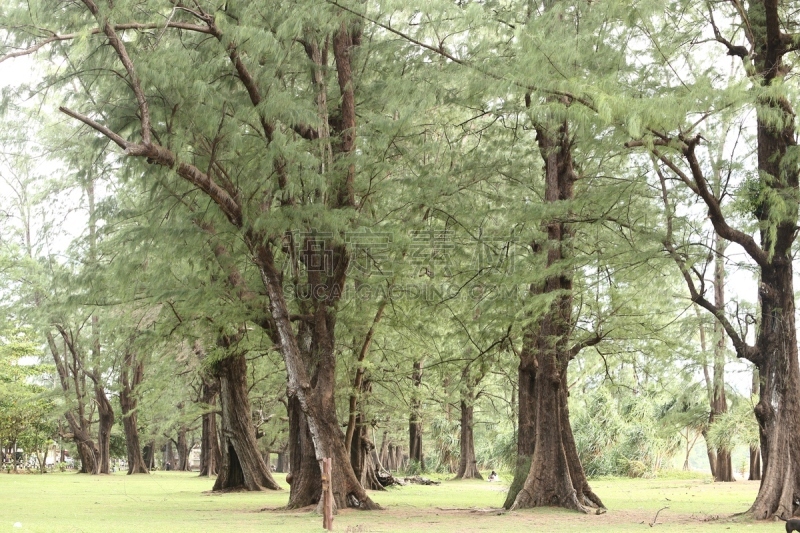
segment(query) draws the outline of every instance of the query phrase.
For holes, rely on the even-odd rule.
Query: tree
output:
[[[790,91],[784,82],[787,70],[786,56],[793,51],[791,11],[793,2],[751,2],[745,7],[737,2],[732,5],[716,5],[709,9],[703,7],[693,12],[700,27],[711,27],[718,48],[741,61],[742,68],[734,71],[730,86],[734,88],[743,74],[753,86],[749,93],[706,90],[713,101],[688,102],[664,89],[657,92],[665,102],[658,107],[670,108],[679,101],[692,111],[680,111],[680,118],[671,123],[644,122],[648,130],[628,146],[645,146],[653,154],[664,173],[673,177],[671,186],[662,173],[661,183],[668,212],[673,217],[675,206],[667,200],[679,190],[688,193],[707,210],[709,220],[718,237],[741,247],[758,269],[760,312],[755,343],[751,346],[726,309],[706,298],[704,282],[697,278],[678,248],[668,226],[664,245],[681,269],[693,301],[713,315],[722,325],[738,357],[750,361],[758,368],[760,380],[759,401],[754,408],[761,432],[762,481],[758,495],[748,513],[758,519],[793,515],[797,508],[794,503],[800,494],[799,468],[800,448],[791,437],[797,430],[800,370],[797,359],[792,249],[798,217],[798,203],[793,192],[798,190],[798,171],[794,154],[796,150],[795,122]],[[756,241],[747,225],[738,227],[725,198],[714,193],[710,169],[714,165],[705,158],[704,137],[697,130],[704,123],[724,114],[722,101],[742,117],[748,109],[756,109],[755,139],[756,167],[751,178],[739,182],[740,193],[746,194],[746,217],[755,224],[759,237]],[[728,27],[718,28],[715,17],[732,22]],[[675,49],[677,54],[698,55],[700,51]],[[706,78],[700,74],[695,78],[698,86],[705,84]],[[707,116],[689,127],[692,117]],[[666,79],[672,78],[665,67],[661,67]],[[732,44],[742,38],[745,45]],[[742,34],[733,33],[741,27]]]

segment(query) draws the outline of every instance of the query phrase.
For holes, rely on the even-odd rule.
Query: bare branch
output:
[[[141,23],[135,22],[131,23],[117,24],[112,26],[115,31],[136,30],[143,30],[169,28],[183,29],[191,31],[209,34],[210,30],[204,26],[179,22],[169,22],[165,23]],[[32,54],[51,43],[75,39],[82,34],[80,33],[59,34],[42,29],[45,32],[52,34],[47,38],[24,49],[8,53],[0,57],[0,63],[8,59]],[[104,34],[104,30],[100,28],[95,28],[89,31],[90,35]]]
[[[723,37],[714,20],[712,7],[708,3],[708,11],[710,20],[716,41],[720,42],[727,47],[729,56],[737,56],[744,60],[749,56],[749,51],[743,46],[734,45],[729,41]]]

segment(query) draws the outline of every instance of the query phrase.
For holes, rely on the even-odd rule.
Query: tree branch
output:
[[[86,124],[110,139],[125,150],[126,155],[146,158],[148,162],[158,164],[175,170],[177,174],[200,189],[218,205],[231,223],[238,228],[242,228],[242,211],[236,199],[208,175],[193,165],[178,161],[176,156],[168,149],[154,143],[144,144],[131,143],[109,129],[86,116],[78,113],[62,106],[58,109],[66,114]]]
[[[723,37],[714,20],[712,6],[707,4],[710,20],[716,41],[720,42],[727,47],[729,56],[737,56],[744,60],[745,58],[749,56],[749,51],[743,46],[734,45],[729,41]]]
[[[690,293],[691,300],[711,313],[723,327],[733,344],[738,357],[746,359],[758,365],[760,356],[755,347],[748,345],[735,329],[725,314],[723,309],[716,306],[703,296],[704,289],[698,290],[690,271],[685,261],[677,251],[672,238],[672,214],[667,190],[666,179],[660,168],[654,164],[655,169],[661,183],[662,200],[665,207],[665,214],[667,218],[667,234],[662,243],[665,249],[678,267],[685,281]]]
[[[173,22],[169,21],[166,23],[140,23],[136,22],[120,24],[116,24],[111,27],[116,31],[160,29],[169,28],[183,29],[191,31],[209,34],[210,32],[208,28],[204,26],[179,22]],[[51,43],[75,39],[83,34],[80,33],[59,34],[45,29],[40,30],[52,34],[43,40],[28,47],[14,52],[10,52],[0,57],[0,63],[6,60],[32,54]],[[104,34],[104,30],[100,28],[95,28],[89,31],[90,35]]]

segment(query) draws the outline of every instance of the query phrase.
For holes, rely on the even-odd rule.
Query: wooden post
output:
[[[323,529],[333,531],[333,500],[332,477],[332,458],[325,458],[320,461],[321,465],[322,496],[323,500]]]

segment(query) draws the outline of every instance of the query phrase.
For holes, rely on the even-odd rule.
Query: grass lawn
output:
[[[654,480],[608,479],[594,480],[591,485],[610,510],[604,515],[588,516],[552,509],[540,509],[503,513],[499,508],[504,500],[506,484],[481,481],[444,482],[439,486],[410,485],[372,494],[373,499],[385,507],[385,511],[367,512],[348,510],[340,512],[334,519],[335,531],[359,533],[397,531],[464,532],[578,532],[585,533],[664,530],[675,531],[783,531],[783,523],[737,521],[730,516],[746,510],[756,495],[759,482],[711,483],[709,479],[676,477]],[[190,473],[158,472],[148,476],[127,476],[123,474],[88,476],[69,473],[38,475],[0,474],[0,532],[171,533],[206,532],[290,532],[321,531],[321,517],[309,512],[287,512],[279,509],[288,500],[288,488],[281,473],[276,476],[287,490],[276,493],[258,493],[208,494],[213,482]],[[654,529],[649,526],[656,512],[663,507],[670,507],[661,511]]]

